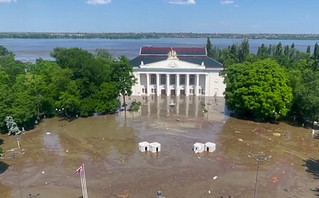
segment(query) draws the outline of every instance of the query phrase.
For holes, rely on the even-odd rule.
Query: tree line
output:
[[[0,38],[7,38],[30,39],[96,39],[94,38],[103,39],[147,39],[170,38],[206,38],[208,37],[213,38],[240,39],[244,38],[257,39],[285,39],[302,40],[306,39],[319,40],[319,34],[287,34],[255,33],[249,34],[227,33],[201,33],[183,32],[177,33],[155,32],[146,32],[136,33],[132,32],[120,33],[99,33],[71,32],[0,32]]]
[[[284,46],[280,43],[268,46],[261,44],[256,55],[249,52],[249,40],[245,39],[238,45],[234,44],[223,50],[213,46],[208,37],[206,46],[209,56],[217,60],[223,64],[225,68],[224,73],[226,85],[226,103],[229,108],[239,115],[251,118],[260,118],[264,120],[273,120],[285,118],[303,122],[308,121],[313,122],[319,119],[319,46],[316,42],[313,51],[309,45],[306,52],[302,52],[296,49],[294,44]]]
[[[0,128],[2,132],[6,132],[4,119],[8,116],[12,116],[19,127],[32,128],[36,122],[45,117],[62,116],[70,117],[81,116],[86,117],[98,113],[103,114],[114,113],[120,106],[119,95],[131,95],[131,88],[135,81],[133,74],[133,68],[129,65],[129,61],[125,56],[115,59],[105,50],[99,49],[93,53],[77,48],[65,49],[67,48],[57,48],[50,54],[56,61],[48,61],[39,59],[34,63],[25,63],[15,60],[15,56],[4,47],[0,45]]]

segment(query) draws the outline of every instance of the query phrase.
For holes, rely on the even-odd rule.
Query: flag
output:
[[[83,169],[83,163],[76,171],[75,173],[78,174],[82,173]]]

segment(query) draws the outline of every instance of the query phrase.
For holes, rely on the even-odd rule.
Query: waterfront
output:
[[[86,167],[88,190],[90,197],[124,197],[141,198],[154,197],[157,190],[162,190],[164,196],[177,198],[182,197],[253,197],[256,168],[256,162],[249,156],[250,152],[256,153],[262,151],[267,155],[272,155],[272,160],[261,164],[258,191],[260,197],[315,197],[316,192],[310,190],[318,187],[313,176],[306,172],[305,165],[308,159],[319,159],[319,145],[318,140],[311,139],[310,130],[289,125],[285,123],[275,124],[259,123],[231,118],[225,115],[224,99],[191,97],[187,98],[146,97],[134,99],[142,102],[141,111],[116,114],[98,117],[82,118],[71,121],[56,118],[44,120],[35,129],[20,136],[20,140],[25,153],[21,156],[17,156],[16,161],[17,166],[10,166],[0,175],[0,190],[4,197],[19,197],[19,190],[16,177],[19,176],[23,197],[40,194],[40,197],[79,197],[81,193],[79,176],[73,172],[84,162]],[[139,141],[158,142],[162,143],[162,151],[159,155],[145,154],[138,151],[137,145]],[[208,142],[216,142],[217,148],[216,153],[195,155],[191,148],[195,142]],[[2,135],[3,142],[1,146],[6,150],[16,147],[16,137],[12,136]],[[13,161],[8,151],[4,163],[12,165]],[[281,133],[280,137],[272,135],[274,132]],[[175,107],[168,106],[172,102],[176,103]],[[209,113],[203,112],[205,107]],[[276,176],[278,181],[273,181]]]
[[[145,46],[168,47],[205,47],[207,39],[205,38],[161,38],[159,39],[117,39],[113,40],[109,39],[0,39],[0,44],[16,54],[16,59],[25,62],[29,61],[34,63],[37,58],[41,58],[49,60],[53,60],[50,56],[50,52],[52,52],[54,48],[59,47],[71,48],[72,47],[78,47],[92,52],[96,49],[107,49],[115,58],[124,55],[131,59],[138,55],[140,47]],[[285,40],[249,39],[251,53],[256,53],[259,46],[263,43],[267,46],[270,44],[273,45],[277,45],[280,41],[283,45],[290,45],[294,42],[296,48],[305,52],[308,45],[312,46],[312,49],[317,40]],[[218,39],[212,38],[211,41],[213,45],[221,49],[223,49],[233,44],[240,44],[242,39]]]

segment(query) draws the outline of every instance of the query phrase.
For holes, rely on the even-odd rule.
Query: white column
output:
[[[170,96],[170,75],[168,74],[166,74],[166,95],[169,96]]]
[[[205,96],[208,96],[209,89],[208,88],[208,83],[209,77],[208,79],[208,74],[206,74],[205,77]]]
[[[196,96],[200,95],[198,94],[199,88],[199,74],[196,74],[196,78],[195,89],[195,96]]]
[[[160,84],[160,75],[158,74],[156,74],[156,92],[158,97],[161,93],[160,87],[159,82]]]
[[[146,82],[147,86],[146,84],[147,88],[147,96],[151,95],[150,94],[150,74],[149,73],[145,74],[147,75],[147,84]]]
[[[179,74],[176,74],[176,96],[179,96],[180,94],[180,88],[179,90],[180,85],[178,84],[180,84],[179,80],[180,82],[179,78]]]
[[[186,81],[185,94],[187,96],[189,96],[189,74],[186,74]]]
[[[142,92],[141,85],[140,74],[138,74],[140,73],[136,74],[137,84],[137,95],[139,95],[140,96]]]

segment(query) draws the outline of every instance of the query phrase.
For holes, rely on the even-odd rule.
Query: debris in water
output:
[[[208,191],[209,195],[211,192],[209,189]]]
[[[219,177],[216,176],[214,176],[213,179],[215,180]]]
[[[46,132],[47,136],[48,135],[52,134],[50,132]]]
[[[279,178],[275,176],[273,179],[274,184],[275,183],[279,181],[278,179]]]
[[[70,151],[68,149],[64,152],[68,153]]]
[[[216,158],[217,160],[222,161],[224,159],[220,158]]]
[[[282,135],[279,133],[273,133],[273,136],[280,137]]]
[[[239,138],[238,137],[238,141],[243,142],[243,139]]]
[[[46,172],[42,171],[42,175],[43,174]]]

